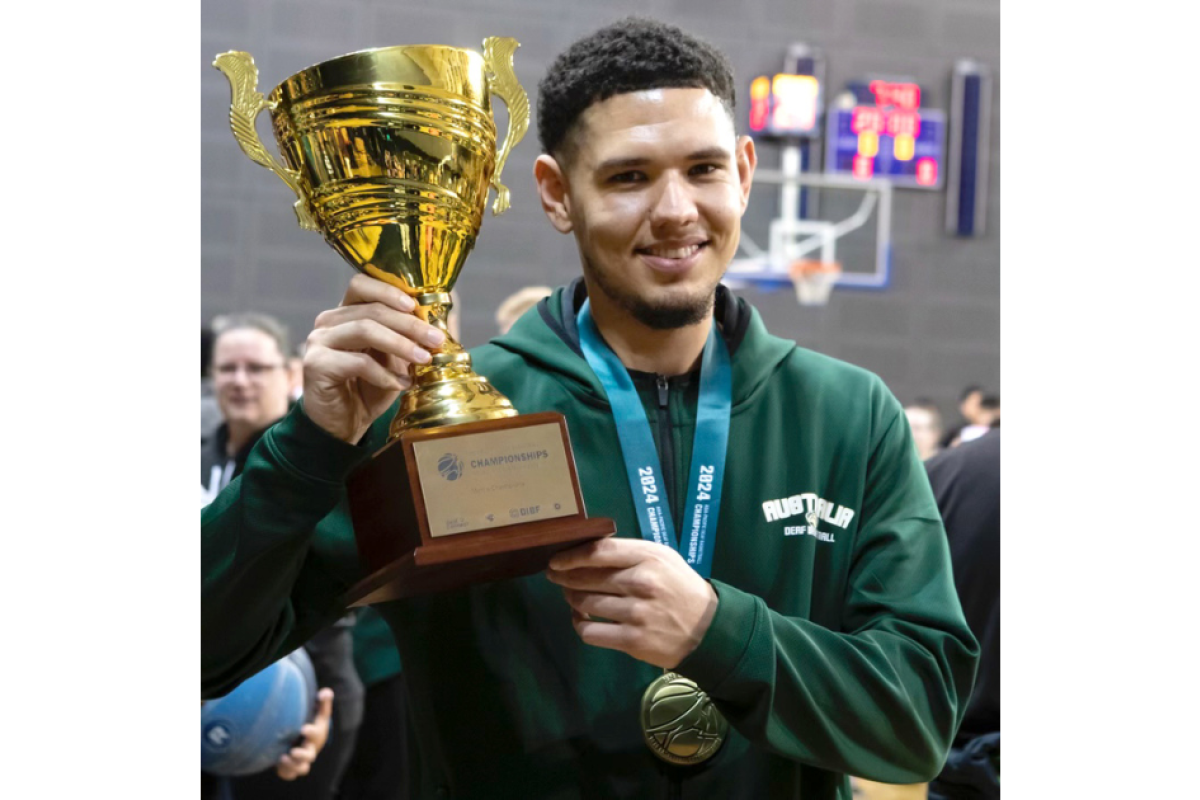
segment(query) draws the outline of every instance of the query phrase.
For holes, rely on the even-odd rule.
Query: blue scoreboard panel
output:
[[[920,91],[914,84],[890,84],[873,80],[870,89],[878,101],[873,105],[860,103],[848,108],[830,108],[826,114],[825,173],[863,179],[880,178],[888,180],[898,187],[928,189],[940,189],[943,184],[943,168],[946,134],[946,119],[944,111],[919,107]]]

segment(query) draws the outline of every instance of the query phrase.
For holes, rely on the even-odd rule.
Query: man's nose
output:
[[[691,186],[684,176],[671,173],[663,176],[661,188],[651,209],[651,223],[657,226],[683,227],[696,221],[699,214]]]
[[[229,369],[226,375],[227,382],[232,385],[240,387],[246,387],[251,381],[250,369],[245,366],[241,365],[237,365]]]

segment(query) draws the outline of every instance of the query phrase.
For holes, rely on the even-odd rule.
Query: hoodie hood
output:
[[[587,296],[586,285],[581,277],[560,287],[519,319],[507,333],[474,352],[487,361],[493,348],[514,355],[558,375],[568,390],[590,404],[608,406],[607,398],[599,381],[584,358],[579,342],[577,314]],[[733,370],[733,410],[753,397],[796,348],[795,342],[775,337],[768,333],[756,309],[722,285],[718,285],[715,310],[719,328],[729,348]]]

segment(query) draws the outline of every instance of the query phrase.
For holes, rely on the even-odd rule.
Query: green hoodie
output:
[[[733,398],[727,462],[711,579],[720,601],[711,626],[695,651],[675,669],[705,689],[732,727],[719,753],[702,766],[679,768],[660,763],[644,744],[638,721],[641,693],[662,671],[622,653],[584,645],[575,634],[562,592],[541,574],[378,606],[396,635],[411,696],[413,730],[421,749],[422,797],[501,798],[665,798],[670,783],[682,780],[682,797],[849,799],[848,774],[891,783],[924,782],[939,772],[969,697],[979,650],[956,599],[943,527],[900,405],[875,375],[768,335],[756,310],[721,289],[717,314],[732,354]],[[361,576],[342,485],[349,472],[385,442],[388,414],[356,448],[330,437],[297,409],[262,437],[241,476],[203,511],[202,686],[206,696],[223,693],[342,613],[335,600]],[[588,514],[614,518],[619,536],[640,536],[611,411],[604,392],[579,351],[574,317],[583,293],[578,281],[521,318],[510,333],[473,352],[475,366],[524,413],[551,410],[566,415]],[[635,374],[666,472],[676,521],[688,470],[696,406],[696,381],[686,376],[663,381]]]

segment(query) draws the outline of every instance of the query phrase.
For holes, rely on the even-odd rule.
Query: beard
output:
[[[706,289],[702,289],[690,295],[652,301],[626,289],[585,256],[582,260],[585,277],[619,307],[643,325],[655,330],[669,330],[685,327],[699,323],[706,319],[714,305],[716,288],[719,279]]]

